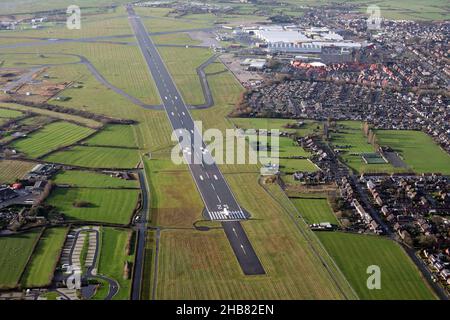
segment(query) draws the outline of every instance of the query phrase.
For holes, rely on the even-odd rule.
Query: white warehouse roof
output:
[[[301,42],[306,42],[311,41],[311,39],[307,37],[302,33],[297,31],[277,31],[269,30],[271,31],[263,30],[257,30],[256,32],[255,30],[255,35],[261,39],[269,43],[278,42],[288,42],[292,43]]]

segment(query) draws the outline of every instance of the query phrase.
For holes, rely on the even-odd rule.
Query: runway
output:
[[[130,22],[142,53],[155,82],[166,112],[175,134],[178,138],[180,148],[185,158],[190,160],[188,166],[205,205],[208,218],[212,220],[222,221],[222,225],[229,241],[244,273],[248,275],[253,274],[266,274],[239,221],[248,218],[248,214],[240,207],[213,158],[208,151],[200,133],[197,129],[187,107],[182,98],[172,78],[140,18],[135,13],[132,7],[128,4],[127,9]]]

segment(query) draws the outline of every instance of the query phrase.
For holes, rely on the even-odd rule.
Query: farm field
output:
[[[358,121],[341,121],[337,123],[341,126],[338,133],[331,133],[331,141],[334,147],[342,150],[341,157],[344,163],[353,170],[360,173],[365,172],[386,172],[390,173],[401,170],[399,168],[395,168],[389,164],[365,164],[360,155],[362,153],[370,153],[374,152],[373,146],[367,142],[367,140],[362,131],[362,123]],[[349,146],[346,148],[338,148],[335,146]]]
[[[122,190],[83,188],[55,188],[47,200],[47,203],[54,206],[60,211],[65,214],[66,218],[70,220],[113,223],[126,225],[130,222],[131,216],[138,200],[139,191],[126,189]],[[86,202],[80,207],[75,207],[76,202]]]
[[[138,188],[140,183],[136,180],[127,180],[109,176],[111,175],[94,172],[74,170],[68,170],[57,174],[53,179],[53,183],[63,185],[65,184],[76,187],[106,188]]]
[[[433,299],[435,298],[431,290],[425,283],[419,271],[407,255],[398,244],[389,239],[369,235],[349,234],[337,232],[317,232],[317,235],[326,249],[336,262],[361,299]],[[381,290],[369,290],[366,285],[367,277],[366,268],[372,265],[378,265],[381,270]]]
[[[402,20],[440,20],[449,19],[448,9],[446,9],[446,2],[441,0],[433,0],[425,2],[418,0],[394,1],[396,0],[381,0],[373,3],[380,7],[382,17],[387,19]],[[307,0],[286,0],[284,1],[295,5],[300,5],[305,4],[315,6],[326,4],[332,2],[329,0],[321,0],[317,1]],[[350,3],[358,5],[361,12],[366,12],[368,5],[367,1],[361,0],[355,0]],[[333,2],[338,3],[346,2],[344,0],[335,1]]]
[[[4,108],[0,108],[0,119],[6,118],[7,119],[11,119],[19,117],[23,115],[23,113],[19,111]]]
[[[67,234],[67,228],[51,228],[45,230],[38,243],[30,261],[21,280],[21,285],[26,288],[41,287],[48,286],[51,282],[57,262]]]
[[[134,258],[134,252],[127,253],[128,240],[130,236],[131,230],[113,228],[103,227],[101,231],[101,245],[98,268],[98,273],[112,278],[119,282],[120,289],[113,299],[122,300],[126,300],[130,298],[131,284],[131,272],[128,279],[124,279],[124,266],[127,261],[133,264]]]
[[[33,168],[35,164],[28,162],[17,160],[0,160],[0,183],[13,183],[16,179],[20,179]]]
[[[107,36],[124,35],[131,34],[127,19],[123,16],[126,14],[124,6],[117,6],[117,8],[108,10],[109,9],[83,8],[82,11],[81,29],[77,30],[71,30],[66,28],[65,24],[59,24],[52,22],[46,22],[42,24],[42,28],[36,29],[28,28],[14,31],[14,35],[21,37],[26,37],[69,38],[74,39],[88,37]],[[61,6],[61,1],[53,7],[66,9],[70,3],[69,1],[65,6]],[[26,8],[27,12],[29,12],[30,8]],[[82,5],[79,1],[77,5]],[[86,1],[84,5],[89,5]],[[91,7],[92,3],[89,4]]]
[[[88,145],[99,146],[110,146],[127,147],[132,148],[137,147],[136,142],[134,130],[133,126],[129,125],[107,125],[104,129],[97,133],[84,142]]]
[[[92,129],[65,122],[54,122],[36,131],[24,138],[19,139],[13,142],[11,146],[22,152],[32,158],[37,158],[42,156],[49,152],[59,148],[71,145],[93,133]]]
[[[57,112],[45,109],[35,107],[25,106],[19,104],[7,103],[0,103],[0,106],[5,106],[12,109],[19,110],[24,112],[28,111],[41,115],[62,120],[68,120],[94,129],[102,126],[102,124],[94,120],[70,114]]]
[[[45,158],[46,161],[78,166],[92,168],[134,168],[139,161],[139,153],[137,150],[106,147],[73,146],[72,148],[54,153]]]
[[[35,245],[38,240],[41,230],[35,230],[30,232],[8,237],[0,237],[0,289],[15,288],[20,280],[21,275],[24,270]]]
[[[339,223],[331,208],[329,203],[326,197],[321,198],[315,197],[310,197],[307,195],[301,195],[298,197],[290,198],[302,217],[310,224],[314,223],[329,222],[338,225]]]
[[[380,145],[388,145],[402,156],[405,162],[417,173],[430,173],[432,172],[446,174],[450,174],[450,155],[444,151],[426,134],[419,131],[397,130],[377,130],[376,134],[379,140]]]

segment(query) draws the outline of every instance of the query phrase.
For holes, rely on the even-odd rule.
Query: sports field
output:
[[[52,191],[51,196],[47,199],[47,203],[56,207],[60,212],[64,213],[65,217],[69,220],[101,222],[121,224],[125,225],[129,223],[134,209],[137,203],[139,190],[123,190],[84,188],[57,188]],[[85,202],[80,206],[76,206],[76,202]]]
[[[0,289],[14,288],[17,286],[21,276],[40,234],[41,230],[37,229],[33,231],[9,237],[0,237]]]
[[[120,287],[119,291],[113,299],[122,300],[126,300],[130,298],[131,282],[131,270],[128,278],[124,280],[124,266],[126,261],[132,263],[134,260],[134,253],[132,250],[129,255],[126,250],[131,231],[131,230],[113,228],[103,227],[101,230],[101,249],[99,258],[98,271],[101,274],[112,278],[118,282]]]
[[[45,231],[39,240],[35,250],[21,280],[21,285],[26,288],[41,287],[48,286],[51,282],[57,262],[67,234],[67,228],[50,228]]]
[[[76,125],[66,122],[59,121],[50,124],[24,138],[17,140],[12,143],[12,146],[21,152],[32,158],[37,158],[51,151],[73,144],[94,132],[92,129]]]
[[[66,150],[54,153],[45,158],[46,161],[66,164],[84,167],[93,168],[134,168],[139,161],[139,153],[137,150],[106,147],[76,146]]]
[[[416,173],[435,173],[450,174],[450,155],[443,150],[433,141],[431,137],[424,133],[419,131],[401,130],[377,130],[376,133],[381,145],[388,145],[402,156],[407,165],[409,165]]]
[[[290,198],[302,217],[306,220],[307,223],[314,223],[329,222],[333,224],[338,224],[338,220],[334,214],[326,197],[321,198],[315,197],[310,197],[307,195],[298,197]]]
[[[13,183],[16,179],[20,179],[33,168],[35,164],[28,162],[16,160],[0,160],[0,183]]]
[[[138,188],[140,183],[136,180],[127,180],[115,177],[111,177],[110,175],[106,174],[88,171],[69,170],[58,173],[53,179],[53,183],[63,185],[68,185],[76,187],[85,187],[108,188]]]
[[[400,246],[391,240],[375,236],[343,233],[337,232],[317,232],[317,235],[327,250],[336,262],[361,299],[433,299],[435,298],[431,290],[425,283],[421,276],[420,272]],[[376,265],[380,267],[381,273],[381,289],[368,290],[366,283],[368,277],[367,268],[372,265]]]

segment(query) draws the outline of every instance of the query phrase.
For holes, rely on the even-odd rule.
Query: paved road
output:
[[[149,209],[148,188],[145,176],[144,170],[140,170],[138,174],[140,182],[142,198],[142,208],[139,214],[137,216],[140,218],[135,223],[137,230],[137,244],[135,258],[135,263],[133,275],[132,287],[131,300],[139,300],[141,293],[141,280],[142,282],[145,254],[145,250],[147,223]]]
[[[185,157],[189,163],[189,168],[205,205],[208,218],[212,220],[225,221],[234,221],[234,223],[223,223],[226,234],[241,266],[245,274],[265,274],[264,270],[238,220],[247,219],[249,215],[240,207],[209,152],[207,151],[201,135],[198,131],[191,116],[162,59],[139,17],[135,13],[131,6],[127,6],[130,22],[143,55],[155,82],[167,114]],[[237,235],[233,233],[232,227],[236,230]]]

